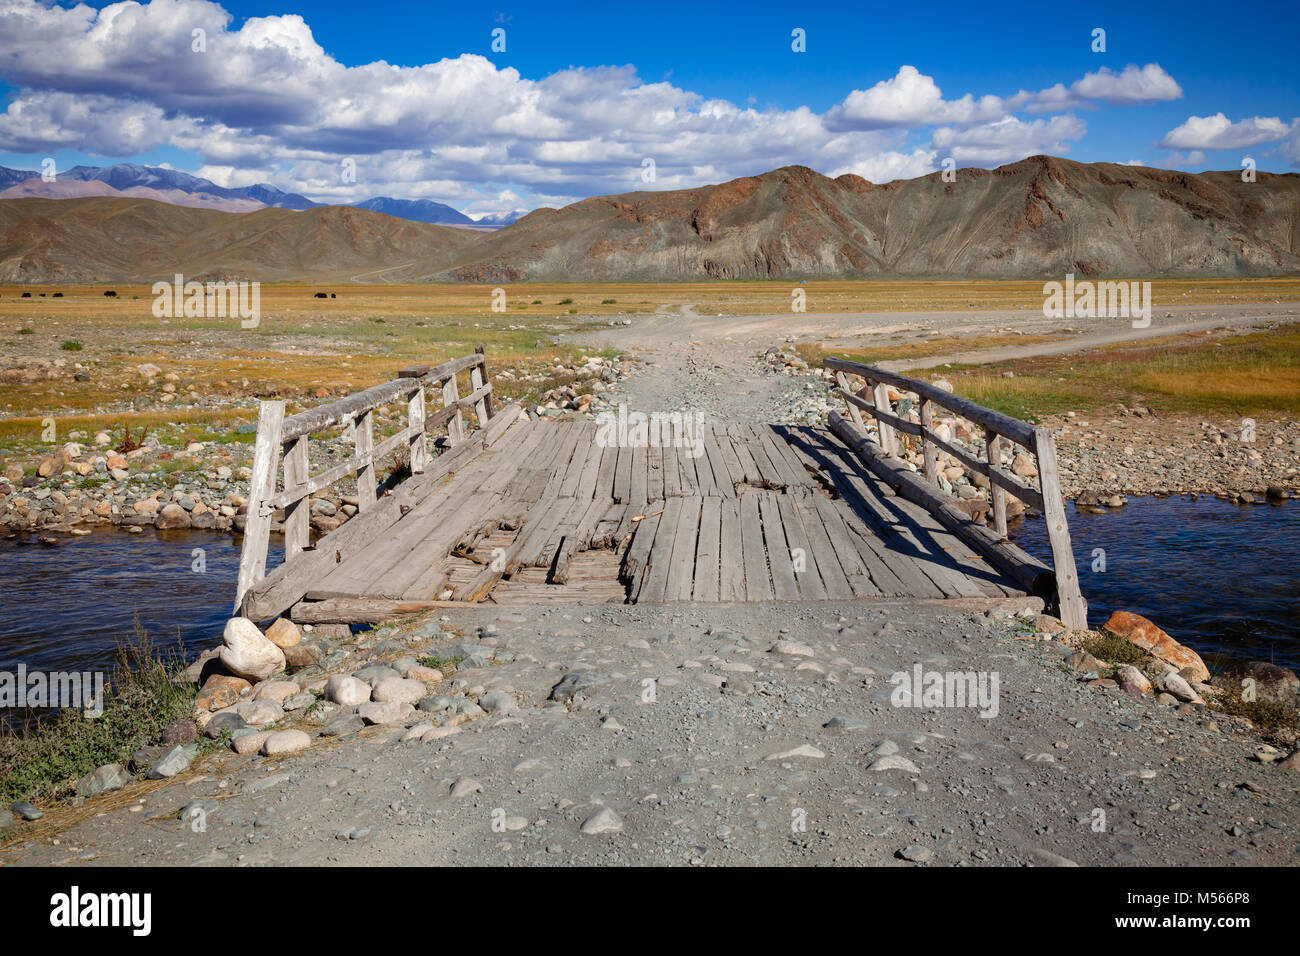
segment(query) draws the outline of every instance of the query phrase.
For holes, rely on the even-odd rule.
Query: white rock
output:
[[[290,729],[271,733],[264,742],[261,751],[266,756],[297,751],[308,748],[311,742],[310,737],[302,730]]]
[[[771,754],[764,758],[767,761],[784,760],[794,758],[801,758],[822,759],[827,755],[813,745],[805,744],[789,750]]]
[[[223,634],[224,645],[219,654],[223,664],[231,673],[255,683],[264,680],[285,669],[286,663],[283,652],[264,636],[251,620],[241,617],[229,619]]]
[[[414,708],[410,704],[396,701],[362,703],[358,708],[358,714],[366,723],[386,726],[405,725],[415,712]]]
[[[815,656],[813,649],[807,645],[797,642],[786,640],[779,640],[770,648],[769,653],[788,656],[798,656],[811,657]]]
[[[901,770],[909,773],[920,774],[920,770],[916,765],[906,758],[899,755],[885,755],[876,760],[866,769],[877,772],[895,770]]]
[[[325,687],[325,698],[343,706],[354,706],[368,702],[371,698],[371,686],[360,679],[348,676],[335,675],[329,678]]]
[[[426,696],[428,692],[423,682],[398,677],[394,678],[389,677],[379,681],[374,687],[372,693],[372,700],[379,702],[393,702],[414,704]]]
[[[619,832],[623,829],[623,820],[611,809],[607,807],[601,809],[586,819],[581,826],[581,832],[590,835]]]

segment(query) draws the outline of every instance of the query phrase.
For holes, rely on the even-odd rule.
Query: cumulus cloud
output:
[[[1065,154],[1069,151],[1070,141],[1080,139],[1086,132],[1086,125],[1071,113],[1046,119],[1040,119],[1027,122],[1013,116],[991,123],[965,128],[946,127],[936,130],[932,138],[933,145],[960,163],[1002,163],[1041,153]]]
[[[1288,124],[1276,117],[1254,117],[1234,122],[1221,112],[1211,116],[1202,117],[1191,116],[1182,124],[1167,133],[1158,144],[1159,148],[1188,150],[1237,149],[1280,140],[1296,132],[1296,123]]]
[[[940,155],[971,163],[1009,162],[1037,152],[1065,152],[1086,128],[1070,114],[1026,123],[1011,114],[1018,108],[1048,110],[1084,102],[1137,103],[1182,95],[1177,83],[1156,64],[1088,74],[1070,86],[1007,98],[969,93],[947,100],[935,80],[909,65],[820,114],[809,109],[759,109],[701,95],[668,82],[644,82],[632,66],[573,67],[536,80],[470,53],[416,66],[396,66],[382,61],[348,67],[317,44],[307,21],[296,15],[248,18],[235,30],[233,16],[211,0],[127,0],[97,10],[83,4],[65,7],[27,0],[0,0],[0,78],[16,89],[0,120],[0,150],[34,156],[65,148],[122,158],[172,146],[196,157],[200,174],[225,186],[267,182],[314,198],[342,202],[378,195],[455,201],[482,211],[501,211],[529,201],[557,204],[595,194],[643,189],[642,161],[656,161],[655,190],[700,185],[797,163],[884,180],[932,172]],[[356,169],[355,181],[343,175],[344,160]]]

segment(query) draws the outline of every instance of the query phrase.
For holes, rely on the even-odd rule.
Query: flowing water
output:
[[[1096,628],[1115,610],[1126,610],[1146,616],[1176,639],[1204,655],[1267,661],[1300,670],[1300,502],[1241,506],[1212,498],[1132,498],[1127,506],[1100,515],[1066,507],[1081,588],[1089,603],[1089,624]],[[1009,538],[1031,554],[1050,562],[1050,550],[1041,518],[1010,529]]]
[[[189,659],[219,642],[226,619],[231,615],[240,551],[231,535],[200,531],[157,531],[149,527],[137,535],[114,529],[64,539],[56,546],[42,545],[34,534],[0,539],[0,671],[13,671],[20,661],[30,670],[98,670],[111,668],[118,640],[132,633],[136,616],[159,648],[183,647]],[[280,561],[279,540],[272,538],[271,567]]]
[[[1147,616],[1179,640],[1205,654],[1264,660],[1300,669],[1300,503],[1243,507],[1209,498],[1133,498],[1128,506],[1103,515],[1070,510],[1070,526],[1082,588],[1089,602],[1090,624],[1099,625],[1113,609],[1129,610]],[[218,642],[233,599],[239,556],[235,540],[228,535],[197,531],[158,532],[147,528],[142,535],[104,529],[48,547],[29,534],[0,540],[0,671],[13,671],[21,661],[30,670],[93,670],[109,668],[119,638],[132,632],[136,615],[159,647],[183,645],[189,658]],[[1013,527],[1011,537],[1027,551],[1045,559],[1051,557],[1041,519]],[[274,538],[270,566],[280,562],[278,543]],[[1104,550],[1104,571],[1093,551]],[[193,570],[201,553],[206,571]]]

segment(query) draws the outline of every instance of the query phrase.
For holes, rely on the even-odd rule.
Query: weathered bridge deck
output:
[[[650,441],[614,440],[614,431],[589,420],[528,419],[513,405],[493,413],[482,353],[435,369],[408,370],[401,379],[334,404],[285,419],[278,403],[263,404],[236,609],[259,620],[285,612],[304,622],[364,622],[456,602],[690,602],[860,600],[961,601],[973,604],[1025,605],[1031,592],[1052,600],[1056,581],[1051,571],[994,533],[971,536],[975,523],[968,514],[948,514],[877,468],[861,446],[870,440],[848,419],[832,415],[832,427],[667,425],[650,431]],[[413,476],[379,496],[359,492],[360,514],[312,544],[306,525],[308,496],[344,474],[372,484],[378,455],[408,443]],[[315,478],[308,478],[306,443],[312,430],[341,427],[355,431],[358,457]],[[410,425],[374,446],[369,416],[378,403],[407,400]],[[266,535],[277,507],[283,508],[287,561],[265,576]],[[447,450],[431,459],[423,442],[430,420],[448,423]],[[445,400],[442,412],[426,417],[422,403],[429,385]],[[458,418],[472,407],[482,427],[468,434]],[[460,400],[456,375],[470,370],[470,398]],[[277,452],[284,449],[284,490],[276,491]]]

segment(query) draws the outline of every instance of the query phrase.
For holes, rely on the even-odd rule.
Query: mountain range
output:
[[[60,200],[32,197],[0,200],[0,282],[150,281],[171,272],[262,279],[322,277],[368,281],[694,281],[715,279],[911,278],[915,279],[1046,278],[1065,276],[1235,276],[1300,274],[1300,175],[1257,172],[1255,182],[1243,182],[1241,171],[1193,173],[1037,156],[991,170],[966,169],[877,185],[850,173],[832,179],[800,165],[699,188],[595,197],[557,209],[538,209],[491,233],[393,218],[383,202],[369,208],[264,209],[234,214],[169,205],[145,198],[90,196]],[[162,181],[143,187],[164,191],[173,185]]]
[[[40,172],[0,167],[0,198],[81,198],[91,196],[113,196],[151,199],[176,205],[232,212],[248,212],[264,208],[305,210],[325,205],[298,194],[288,193],[268,184],[229,188],[178,170],[123,163],[104,167],[79,166],[57,173],[53,181],[45,182]],[[412,221],[475,228],[497,227],[508,224],[524,214],[520,212],[488,215],[475,220],[447,205],[426,199],[414,200],[375,197],[353,205]]]

